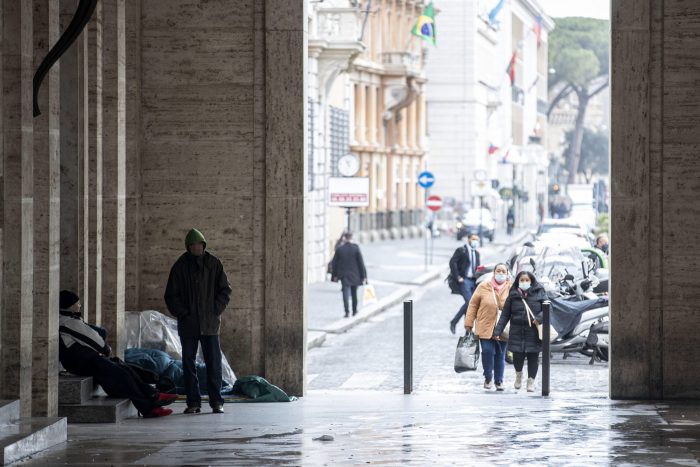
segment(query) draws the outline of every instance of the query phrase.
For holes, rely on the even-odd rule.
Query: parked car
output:
[[[457,241],[464,237],[473,233],[478,234],[482,239],[487,239],[492,242],[495,234],[495,220],[489,209],[485,208],[470,209],[464,216],[458,216],[455,229]]]
[[[578,236],[585,239],[591,246],[595,239],[588,226],[572,218],[563,218],[561,219],[547,218],[542,221],[535,234],[538,238],[544,235],[548,235],[548,239],[557,234],[562,235],[571,235]]]

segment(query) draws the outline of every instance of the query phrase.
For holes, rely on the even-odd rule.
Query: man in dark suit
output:
[[[454,335],[456,331],[456,325],[464,316],[467,310],[470,299],[476,287],[476,273],[477,269],[480,264],[480,255],[477,249],[479,246],[479,236],[475,234],[470,234],[466,244],[455,251],[449,263],[452,277],[456,279],[460,286],[461,293],[465,301],[457,313],[450,322],[450,330]]]
[[[357,287],[363,284],[367,284],[367,275],[361,252],[358,245],[352,242],[352,233],[347,231],[344,235],[344,243],[336,249],[332,262],[331,269],[332,281],[336,282],[340,280],[342,287],[343,300],[345,313],[345,317],[349,317],[349,303],[351,297],[352,299],[352,312],[353,316],[357,314]]]

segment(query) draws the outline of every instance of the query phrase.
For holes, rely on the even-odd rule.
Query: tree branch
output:
[[[561,100],[570,94],[573,90],[572,84],[567,84],[550,103],[547,113],[547,118],[549,119],[551,113]]]

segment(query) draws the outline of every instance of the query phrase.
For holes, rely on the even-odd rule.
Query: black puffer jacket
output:
[[[171,270],[164,297],[169,311],[178,321],[178,334],[183,337],[194,337],[212,335],[219,335],[221,320],[220,316],[227,306],[232,291],[221,262],[218,258],[207,252],[198,257],[186,252],[176,261]]]
[[[527,300],[528,305],[535,316],[538,322],[542,323],[542,303],[546,298],[545,291],[539,283],[533,283],[524,298],[515,283],[512,287],[504,305],[501,316],[494,331],[494,336],[500,336],[507,323],[510,322],[510,327],[508,345],[508,350],[514,352],[528,353],[541,352],[542,348],[537,329],[534,324],[529,325],[527,313],[522,300]]]

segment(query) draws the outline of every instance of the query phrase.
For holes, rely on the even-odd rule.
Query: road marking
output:
[[[384,373],[364,372],[359,372],[354,374],[343,383],[340,387],[343,389],[369,389],[379,387],[388,377],[388,375]]]

